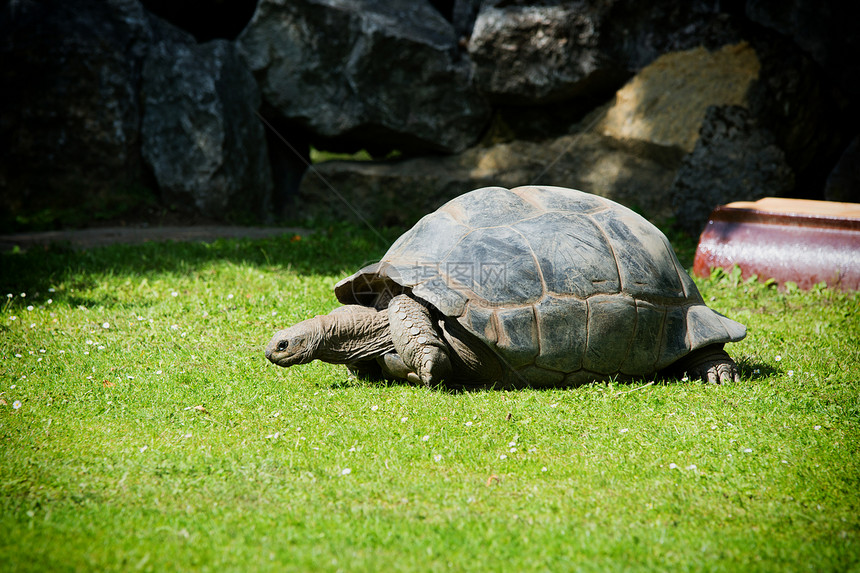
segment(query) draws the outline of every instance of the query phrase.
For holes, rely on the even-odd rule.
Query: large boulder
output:
[[[604,196],[636,209],[653,220],[664,223],[673,214],[669,192],[677,166],[675,158],[649,154],[647,150],[629,148],[612,139],[595,134],[583,133],[537,142],[518,141],[485,147],[476,147],[456,155],[381,162],[331,161],[318,164],[304,176],[294,211],[304,217],[331,217],[368,222],[374,225],[409,225],[450,199],[474,188],[493,185],[512,187],[534,183],[573,187]]]
[[[604,30],[605,2],[564,2],[551,5],[512,6],[498,1],[497,5],[484,6],[478,14],[468,45],[469,54],[475,64],[478,87],[495,102],[514,104],[542,104],[603,91],[623,80],[627,72],[604,49],[601,34]]]
[[[165,203],[211,218],[238,220],[263,217],[271,211],[272,179],[263,126],[256,112],[260,105],[260,95],[254,79],[229,41],[217,39],[198,45],[192,36],[153,16],[154,41],[145,60],[141,92],[143,101],[142,144],[143,155],[153,172]]]
[[[457,152],[475,143],[489,118],[489,107],[473,87],[471,65],[458,51],[458,38],[453,27],[425,0],[395,0],[383,3],[366,0],[261,0],[253,19],[237,40],[240,51],[259,82],[265,100],[286,120],[296,122],[330,147],[370,148],[380,152],[390,149]]]
[[[785,161],[785,154],[776,144],[773,134],[759,125],[748,110],[739,106],[713,106],[708,108],[699,139],[693,151],[684,158],[671,189],[678,224],[691,235],[699,235],[710,213],[715,206],[738,200],[752,201],[768,196],[785,196],[792,192],[794,185],[794,174]]]
[[[109,215],[140,187],[142,168],[139,143],[140,104],[138,94],[142,58],[148,48],[150,32],[146,13],[136,0],[108,0],[68,2],[52,0],[41,2],[7,1],[0,11],[0,78],[3,100],[0,110],[0,212],[4,212],[4,224],[44,225],[81,224],[94,217]]]
[[[710,51],[702,47],[663,55],[644,68],[616,93],[615,99],[595,127],[595,131],[620,140],[639,140],[658,145],[676,147],[688,152],[692,151],[699,137],[699,131],[709,106],[735,105],[744,106],[747,102],[747,92],[758,77],[760,66],[755,50],[745,42]]]

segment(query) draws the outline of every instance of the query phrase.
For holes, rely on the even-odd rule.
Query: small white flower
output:
[[[235,296],[232,294],[228,294],[227,297],[227,299],[231,299]]]
[[[530,453],[535,453],[537,451],[536,447],[531,447],[533,448],[529,448],[528,451]]]
[[[509,451],[511,452],[509,453],[513,453],[517,452],[517,448],[515,447],[511,447]]]
[[[473,425],[474,424],[470,421],[466,421],[468,422],[465,422],[465,426],[469,427]]]
[[[137,317],[136,317],[138,321],[142,321],[145,320],[143,316],[138,315]]]
[[[155,373],[158,375],[161,375],[162,374],[162,370],[157,370]]]
[[[501,454],[500,457],[501,460],[503,460],[507,459],[507,455],[503,454]]]
[[[180,296],[179,295],[179,293],[175,291],[173,291],[172,293],[171,291],[171,296],[176,297]]]
[[[678,468],[677,464],[675,464],[674,462],[669,464],[669,469],[676,469]]]
[[[560,404],[556,403],[552,403],[554,404],[550,404],[550,405],[551,408],[555,408]]]
[[[542,473],[543,472],[547,472],[548,470],[546,466],[545,466],[541,468]]]
[[[95,343],[93,341],[88,339],[85,343],[88,345],[91,345]]]
[[[8,299],[9,299],[13,298],[13,294],[11,293],[9,293],[6,295]]]
[[[175,331],[179,329],[179,326],[175,324],[174,324],[170,326],[170,329]]]
[[[16,410],[21,408],[22,404],[20,400],[15,400],[13,403],[13,409],[15,409]]]
[[[408,419],[409,418],[405,416],[401,418],[401,423],[405,423]]]
[[[272,311],[272,316],[276,316],[277,315],[277,311],[275,310]]]
[[[140,448],[139,447],[139,451],[142,453],[144,452],[149,448],[147,447],[149,446],[145,445]]]
[[[34,306],[30,305],[26,307],[28,311],[32,311],[34,310]]]
[[[111,328],[109,322],[105,322],[102,324],[102,328],[107,329]]]
[[[694,464],[691,464],[685,468],[688,470],[696,470],[697,468],[698,467]]]
[[[793,377],[794,373],[794,371],[792,370],[788,370],[787,373],[789,377]]]
[[[17,385],[13,384],[9,388],[13,390],[16,389]]]
[[[746,453],[752,453],[753,450],[750,448],[745,448],[743,451]]]
[[[48,299],[47,300],[47,304],[52,304],[53,302],[54,301],[50,298]]]
[[[52,287],[50,287],[49,289],[48,287],[48,292],[53,293],[57,292],[56,291],[56,289]]]
[[[515,441],[510,441],[508,445],[509,447],[513,447],[516,446],[517,442]]]
[[[821,426],[819,425],[815,425],[813,429],[817,431],[821,429]]]
[[[371,411],[377,411],[378,409],[378,405],[372,405],[370,408]]]
[[[630,430],[627,428],[622,428],[621,430],[620,428],[620,433],[626,433]]]
[[[21,294],[20,292],[20,297],[23,298],[27,297],[26,296],[26,293],[22,292]]]
[[[41,349],[38,351],[42,354],[46,353],[46,350],[45,349]]]
[[[422,437],[422,441],[426,442],[429,441],[430,437],[429,435],[425,435]]]
[[[787,464],[790,463],[786,460],[781,460],[781,463],[783,464]]]
[[[17,353],[15,355],[16,358],[22,358],[23,356],[21,354]]]
[[[345,468],[341,471],[341,475],[345,476],[351,474],[351,469],[349,468]]]
[[[106,346],[100,345],[98,347],[99,350],[104,350]]]
[[[127,375],[127,379],[132,379],[135,378],[131,375]]]
[[[775,357],[775,361],[780,362],[782,358],[781,355],[776,355]]]
[[[711,428],[711,430],[713,430],[717,429],[717,426],[716,425],[712,425]]]
[[[442,456],[441,454],[437,454],[435,455],[434,456],[434,461],[439,462],[442,460]]]
[[[10,320],[14,321],[17,320],[17,316],[13,316],[15,315],[11,316],[10,315]]]

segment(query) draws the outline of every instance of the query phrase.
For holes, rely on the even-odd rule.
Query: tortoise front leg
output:
[[[428,309],[418,302],[406,295],[398,295],[391,300],[388,307],[388,314],[391,336],[395,349],[401,360],[422,383],[428,386],[436,385],[451,377],[452,371],[448,347],[439,336],[434,326]],[[407,379],[413,379],[409,375]]]

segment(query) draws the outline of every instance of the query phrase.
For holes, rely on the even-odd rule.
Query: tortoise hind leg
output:
[[[667,371],[674,374],[685,373],[691,378],[700,379],[708,383],[720,384],[740,381],[740,375],[736,364],[725,351],[722,344],[713,344],[696,350],[670,366]]]
[[[434,326],[428,310],[420,303],[406,295],[398,295],[391,300],[388,310],[391,337],[397,353],[404,364],[411,370],[411,375],[406,378],[413,381],[412,375],[417,377],[422,383],[428,386],[436,385],[450,377],[452,371],[448,347],[438,334]]]

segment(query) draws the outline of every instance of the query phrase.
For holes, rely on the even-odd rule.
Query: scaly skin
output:
[[[444,380],[450,378],[452,371],[447,345],[438,335],[427,308],[408,296],[399,294],[391,300],[388,307],[388,315],[392,340],[397,353],[405,365],[413,371],[424,385],[430,386],[437,385]]]

